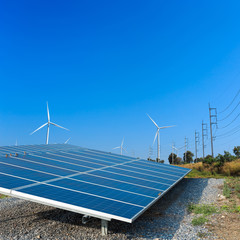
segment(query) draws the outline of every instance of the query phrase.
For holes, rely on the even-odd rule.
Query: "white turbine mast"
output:
[[[123,139],[121,145],[117,147],[116,147],[112,149],[116,149],[120,148],[120,153],[122,156],[122,154],[124,150],[127,154],[127,151],[123,148],[124,138]]]
[[[48,144],[49,140],[49,133],[50,125],[53,125],[59,128],[61,128],[69,131],[69,129],[63,127],[57,124],[50,121],[50,117],[48,105],[48,101],[47,104],[47,111],[48,119],[47,123],[44,124],[31,133],[29,134],[31,135],[38,131],[39,130],[47,125],[47,131],[46,140],[46,144]]]
[[[172,126],[167,126],[159,127],[153,119],[147,114],[147,115],[157,128],[157,129],[153,143],[153,146],[157,137],[157,161],[160,161],[160,130],[166,128],[174,127],[176,125]]]

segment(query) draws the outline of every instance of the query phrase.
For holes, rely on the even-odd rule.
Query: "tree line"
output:
[[[177,165],[181,164],[185,164],[201,162],[209,164],[211,164],[215,162],[218,163],[219,166],[223,165],[226,162],[230,162],[240,158],[240,146],[235,146],[233,149],[233,151],[234,155],[227,151],[224,151],[224,154],[218,154],[215,158],[210,155],[207,155],[204,159],[202,158],[197,158],[193,159],[194,155],[191,151],[187,151],[187,152],[183,154],[183,158],[179,157],[174,153],[171,153],[168,158],[169,163],[172,164],[177,164]]]

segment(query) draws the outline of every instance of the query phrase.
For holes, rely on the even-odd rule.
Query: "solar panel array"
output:
[[[48,145],[32,145],[20,146],[0,147],[0,192],[6,194],[76,212],[109,220],[115,219],[127,222],[132,222],[189,172],[189,169],[179,167],[166,164],[162,164],[106,152],[88,149],[66,144],[50,144]]]

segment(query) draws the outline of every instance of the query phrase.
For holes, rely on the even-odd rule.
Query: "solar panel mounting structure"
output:
[[[176,184],[187,174],[191,171],[190,169],[164,164],[158,163],[136,158],[95,150],[84,148],[67,144],[46,144],[42,145],[29,145],[0,147],[0,193],[42,204],[79,213],[84,215],[82,219],[83,223],[87,222],[89,217],[95,217],[101,219],[102,226],[101,229],[103,235],[107,234],[108,222],[114,219],[126,222],[131,223],[136,219]]]

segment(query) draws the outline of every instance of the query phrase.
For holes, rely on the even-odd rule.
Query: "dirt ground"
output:
[[[227,213],[222,214],[217,214],[216,216],[212,216],[212,217],[207,225],[208,230],[215,233],[219,238],[219,240],[221,239],[232,240],[239,240],[240,238],[240,214],[236,213]]]
[[[207,227],[210,231],[215,233],[219,238],[219,240],[221,239],[232,240],[240,240],[240,211],[236,212],[234,210],[234,206],[239,207],[240,207],[240,198],[235,195],[230,198],[226,198],[220,197],[217,202],[217,206],[222,209],[224,208],[224,207],[229,209],[227,210],[223,211],[219,214],[218,214],[211,216],[210,220],[207,225]]]

